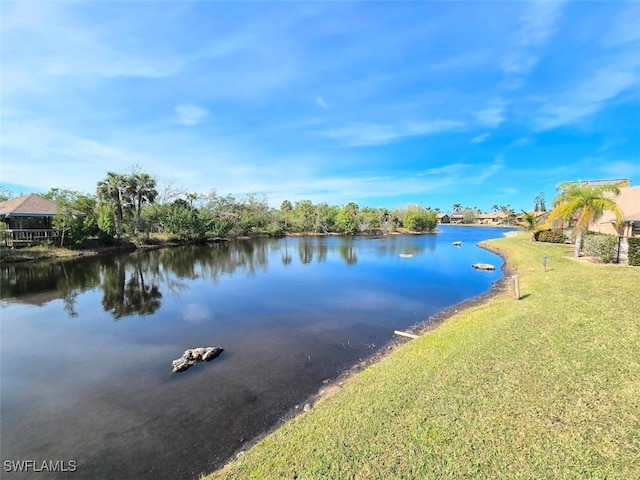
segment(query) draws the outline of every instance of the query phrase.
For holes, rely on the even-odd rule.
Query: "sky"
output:
[[[249,193],[264,194],[275,208],[285,199],[392,208],[410,203],[450,210],[455,203],[488,211],[494,205],[510,205],[517,210],[534,208],[534,198],[542,191],[549,206],[561,181],[628,177],[634,185],[640,185],[640,2],[453,2],[314,2],[118,1],[1,1],[0,6],[0,128],[0,185],[16,193],[44,192],[55,186],[91,193],[108,171],[127,172],[136,166],[155,176],[161,188],[169,184],[189,192],[231,194],[239,198]]]

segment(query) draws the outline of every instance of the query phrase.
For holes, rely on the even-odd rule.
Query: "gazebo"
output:
[[[52,221],[58,210],[57,203],[35,194],[30,194],[8,200],[0,203],[0,220],[6,224],[8,234],[4,244],[8,246],[27,246],[48,241],[54,242],[58,237],[58,232],[53,229]],[[73,215],[84,215],[84,213],[76,210],[72,210]]]

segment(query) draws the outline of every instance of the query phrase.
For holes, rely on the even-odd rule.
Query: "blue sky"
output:
[[[188,191],[230,193],[239,197],[250,192],[265,194],[276,207],[283,199],[393,207],[413,202],[449,210],[454,202],[487,210],[495,203],[530,209],[537,194],[544,191],[549,204],[560,181],[628,177],[635,186],[640,180],[640,3],[610,2],[159,2],[1,2],[1,184],[17,193],[60,187],[91,193],[108,170],[125,172],[136,164],[157,177],[160,186],[172,183]]]

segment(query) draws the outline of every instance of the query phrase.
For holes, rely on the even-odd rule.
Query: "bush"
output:
[[[616,263],[618,255],[618,237],[614,235],[598,234],[588,234],[583,237],[583,250],[587,255],[595,257],[596,260],[602,263]]]
[[[534,234],[534,239],[537,241],[551,243],[565,243],[567,239],[564,230],[542,230]]]
[[[437,221],[437,217],[435,212],[430,212],[424,209],[417,207],[409,208],[403,219],[403,226],[409,230],[417,232],[430,231],[435,228]]]
[[[636,266],[640,266],[640,237],[629,237],[628,240],[628,261],[629,265]]]

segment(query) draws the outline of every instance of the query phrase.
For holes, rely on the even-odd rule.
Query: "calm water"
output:
[[[1,290],[1,460],[75,460],[78,472],[59,476],[96,479],[119,478],[189,479],[219,467],[248,440],[272,426],[329,380],[390,341],[394,329],[403,329],[461,301],[487,291],[500,276],[501,259],[475,246],[479,240],[503,236],[505,229],[446,227],[438,235],[353,238],[304,238],[266,239],[147,251],[85,259],[54,265],[22,265],[3,267]],[[171,362],[186,349],[198,346],[221,346],[226,350],[219,358],[179,374],[171,374]],[[499,268],[494,272],[474,271],[471,263],[490,262]],[[49,478],[43,474],[31,474],[35,478]],[[462,248],[450,245],[460,239]]]

